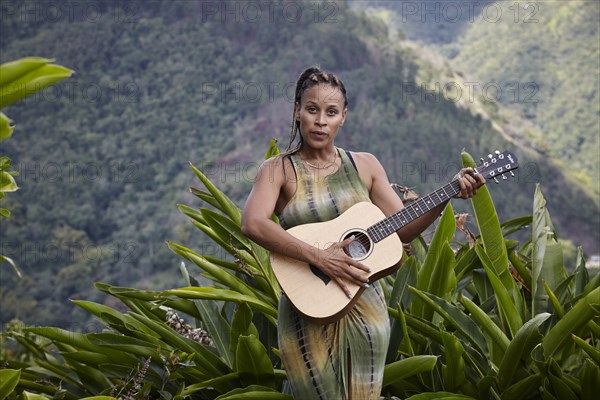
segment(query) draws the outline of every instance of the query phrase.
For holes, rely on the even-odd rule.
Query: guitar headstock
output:
[[[507,180],[505,174],[509,172],[511,176],[514,176],[513,170],[518,169],[518,161],[515,155],[507,151],[500,152],[495,150],[494,154],[488,154],[488,159],[481,158],[481,164],[477,166],[476,171],[484,176],[488,180],[494,180],[494,182],[499,183],[497,177],[501,175],[503,180]]]

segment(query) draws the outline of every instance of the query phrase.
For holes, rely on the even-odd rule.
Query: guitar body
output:
[[[397,235],[390,235],[375,243],[366,233],[366,228],[386,218],[383,212],[372,203],[361,202],[354,205],[341,215],[331,221],[301,225],[291,228],[287,232],[299,239],[320,249],[324,249],[353,235],[357,238],[348,247],[347,254],[370,268],[369,278],[370,282],[392,273],[400,267],[403,251],[402,243]],[[292,258],[273,253],[271,253],[271,265],[281,287],[298,312],[311,321],[325,324],[338,320],[350,311],[365,289],[348,282],[347,286],[352,295],[352,299],[348,298],[342,289],[332,280],[315,267]]]

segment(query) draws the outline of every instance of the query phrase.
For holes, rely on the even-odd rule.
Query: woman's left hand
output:
[[[485,184],[486,182],[485,178],[480,174],[476,173],[473,168],[468,167],[461,169],[457,175],[457,178],[461,188],[460,193],[456,196],[459,198],[468,199],[472,197],[476,194],[478,188]]]

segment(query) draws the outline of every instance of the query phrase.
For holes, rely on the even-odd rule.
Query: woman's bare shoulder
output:
[[[371,171],[377,170],[377,169],[381,168],[381,164],[377,158],[373,154],[366,152],[351,152],[353,158],[358,165],[359,171],[361,166]]]
[[[257,179],[268,179],[274,182],[275,181],[283,182],[285,177],[292,169],[291,162],[287,156],[283,155],[277,155],[269,158],[262,162],[259,168],[258,173]]]

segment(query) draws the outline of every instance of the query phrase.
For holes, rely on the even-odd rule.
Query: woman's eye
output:
[[[331,109],[332,110],[328,110],[328,114],[331,115],[335,115],[337,114],[337,110]]]

